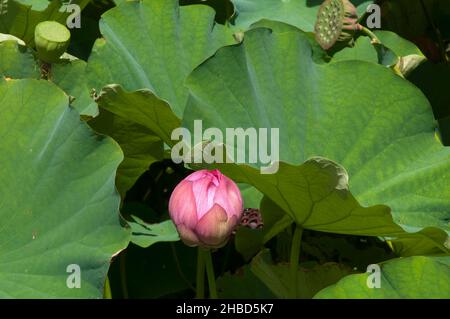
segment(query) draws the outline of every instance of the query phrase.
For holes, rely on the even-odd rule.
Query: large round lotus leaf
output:
[[[363,274],[354,275],[350,275],[342,279],[334,285],[328,287],[316,294],[314,298],[325,299],[360,299],[421,299],[426,298],[435,299],[442,298],[444,299],[450,297],[450,257],[437,258],[429,257],[410,257],[408,258],[396,259],[380,264],[379,281],[378,289],[375,285],[377,284],[376,274],[372,272]]]
[[[97,40],[89,60],[88,69],[91,84],[98,91],[107,84],[120,84],[127,90],[149,89],[159,97],[168,102],[174,112],[181,117],[188,95],[184,82],[190,72],[222,46],[235,43],[231,30],[214,23],[215,12],[211,7],[203,5],[196,5],[179,7],[178,0],[153,0],[151,1],[139,1],[123,2],[103,15],[100,21],[100,29],[104,39]]]
[[[125,160],[119,171],[118,182],[119,190],[123,194],[131,187],[139,176],[146,170],[154,160],[161,159],[162,150],[162,142],[153,132],[157,133],[166,143],[170,143],[171,124],[177,121],[176,128],[180,124],[174,113],[180,118],[189,94],[183,83],[192,70],[215,52],[219,47],[235,43],[231,30],[214,23],[214,10],[210,7],[203,5],[184,6],[180,7],[177,0],[154,0],[142,2],[138,1],[118,3],[117,7],[110,10],[101,17],[100,29],[104,38],[97,41],[90,56],[87,70],[90,86],[96,88],[97,93],[108,84],[119,84],[123,87],[107,88],[100,94],[99,105],[123,119],[114,119],[114,129],[104,130],[112,127],[105,116],[101,115],[94,125],[95,129],[112,136],[121,146],[125,154]],[[146,119],[170,127],[163,132],[152,124],[147,126]],[[164,117],[155,117],[154,109],[165,113]],[[146,138],[142,134],[144,126],[152,132],[145,132]],[[152,139],[153,146],[150,151],[148,139]],[[120,125],[120,134],[113,130]],[[136,93],[126,91],[142,90]],[[160,148],[156,145],[159,139]]]
[[[61,90],[48,81],[29,80],[0,80],[0,155],[0,288],[0,297],[27,298],[100,298],[111,258],[128,244],[129,234],[119,223],[119,196],[114,186],[115,172],[123,156],[121,150],[111,139],[96,135],[84,122],[80,121],[78,112],[69,106],[69,99]]]
[[[305,34],[301,32],[274,33],[262,28],[246,32],[243,44],[220,49],[213,57],[196,69],[187,81],[191,96],[184,114],[184,125],[193,131],[193,120],[203,119],[203,128],[218,127],[225,134],[226,128],[279,128],[280,160],[300,165],[311,156],[322,156],[340,164],[348,171],[350,191],[362,205],[386,204],[391,207],[395,221],[411,232],[427,226],[434,226],[449,231],[450,205],[450,149],[443,146],[435,136],[433,115],[428,101],[418,89],[385,67],[361,61],[341,62],[326,64],[315,64],[312,58],[311,46]],[[299,195],[292,194],[294,187],[301,191],[304,177],[298,182],[281,171],[273,179],[272,192],[267,195],[281,207],[297,212],[302,209]],[[242,166],[235,166],[228,174],[240,181],[251,184],[262,183],[270,179]],[[308,205],[300,215],[309,216]],[[333,210],[327,211],[332,218]],[[263,166],[259,163],[253,167]]]

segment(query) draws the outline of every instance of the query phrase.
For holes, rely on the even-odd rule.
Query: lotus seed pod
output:
[[[321,6],[319,10],[315,27],[315,31],[316,39],[323,49],[328,50],[337,42],[349,42],[357,31],[362,29],[362,26],[358,24],[358,18],[355,6],[348,0],[326,0]]]
[[[35,29],[35,43],[39,59],[45,62],[50,63],[54,63],[58,61],[60,57],[66,50],[69,45],[70,41],[70,33],[68,29],[63,25],[55,21],[45,21],[38,24]]]

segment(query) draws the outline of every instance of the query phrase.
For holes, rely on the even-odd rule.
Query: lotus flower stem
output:
[[[298,266],[300,253],[301,241],[302,237],[303,229],[300,225],[297,225],[295,229],[292,241],[290,257],[290,269],[292,285],[291,290],[291,298],[296,299],[298,295],[297,291],[298,283]]]
[[[381,42],[379,38],[369,29],[363,26],[362,25],[361,32],[371,38],[372,44],[379,43],[377,44],[381,44]]]
[[[213,299],[217,299],[218,297],[217,293],[215,277],[210,248],[206,250],[204,250],[204,256],[208,281],[210,298]]]
[[[205,271],[205,262],[203,249],[200,247],[198,247],[197,267],[196,288],[196,298],[199,299],[204,299]]]
[[[197,280],[196,293],[196,298],[205,298],[204,286],[205,268],[208,280],[210,298],[217,298],[216,284],[210,249],[222,248],[227,244],[243,213],[243,202],[241,193],[236,183],[224,175],[218,170],[201,170],[192,173],[180,182],[172,192],[169,202],[169,214],[177,229],[181,240],[190,247],[198,246]]]

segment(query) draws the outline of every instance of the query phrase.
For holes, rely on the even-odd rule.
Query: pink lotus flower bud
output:
[[[199,246],[207,248],[218,248],[224,246],[228,240],[232,232],[240,220],[243,210],[243,203],[240,191],[236,184],[230,179],[217,170],[210,171],[206,170],[201,170],[191,174],[179,183],[174,190],[171,195],[169,203],[169,211],[171,218],[176,226],[182,241],[189,246]]]

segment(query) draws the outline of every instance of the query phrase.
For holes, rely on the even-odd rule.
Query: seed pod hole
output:
[[[318,13],[315,28],[315,36],[317,41],[323,49],[327,50],[334,46],[335,42],[347,42],[352,39],[356,31],[360,30],[361,27],[358,23],[358,18],[356,9],[352,3],[348,0],[326,0],[321,6]]]

